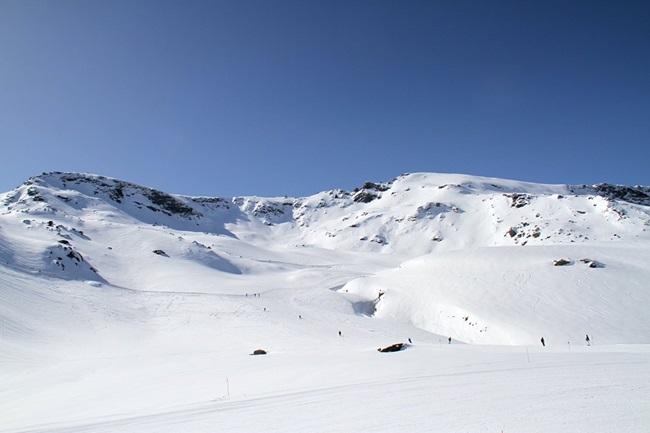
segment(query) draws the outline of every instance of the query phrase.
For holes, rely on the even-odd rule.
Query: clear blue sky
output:
[[[51,170],[96,172],[180,193],[226,195],[302,195],[334,187],[352,188],[365,180],[385,180],[403,172],[424,171],[458,172],[554,183],[612,182],[650,184],[650,2],[646,1],[341,1],[142,1],[64,1],[0,0],[0,143],[2,158],[0,190],[7,190],[34,174]]]

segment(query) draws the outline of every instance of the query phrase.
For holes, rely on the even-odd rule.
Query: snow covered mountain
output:
[[[66,280],[90,281],[144,291],[191,291],[239,293],[243,287],[284,288],[297,278],[308,287],[326,289],[346,285],[344,291],[361,297],[352,304],[367,314],[410,322],[427,330],[469,342],[507,344],[532,343],[540,333],[565,338],[577,338],[586,329],[602,326],[602,339],[611,342],[650,342],[650,329],[641,311],[650,304],[644,285],[650,275],[650,188],[609,185],[545,185],[463,175],[421,173],[402,175],[389,182],[365,184],[354,191],[332,190],[301,198],[222,197],[192,197],[170,194],[119,180],[96,175],[53,172],[31,178],[22,185],[0,197],[0,261],[11,269]],[[343,272],[335,258],[355,256]],[[553,260],[568,259],[567,267],[554,267]],[[582,309],[602,309],[598,315],[581,314]],[[351,280],[382,270],[387,272],[362,280]],[[187,275],[193,275],[193,288],[187,288]],[[592,298],[606,301],[601,305],[591,305]]]
[[[389,182],[379,183],[368,182],[354,191],[330,190],[304,198],[218,197],[189,197],[169,194],[130,183],[100,176],[69,173],[48,173],[32,178],[3,197],[3,210],[16,214],[22,213],[63,218],[98,219],[108,222],[160,225],[179,230],[241,236],[246,232],[252,239],[282,237],[285,241],[326,248],[417,255],[442,250],[446,251],[469,247],[508,245],[545,245],[558,243],[614,240],[623,236],[628,240],[642,236],[649,225],[650,188],[608,185],[543,185],[471,176],[422,173],[403,175]]]
[[[431,356],[450,336],[453,342],[512,346],[537,345],[542,335],[551,349],[564,350],[581,345],[587,332],[598,345],[650,344],[650,187],[598,185],[548,185],[463,175],[423,173],[405,174],[387,182],[368,182],[353,191],[331,190],[304,197],[194,197],[172,194],[116,179],[88,174],[51,172],[36,176],[0,197],[0,321],[2,328],[0,383],[0,413],[9,431],[67,429],[89,422],[89,431],[160,431],[161,424],[149,424],[144,417],[136,430],[125,424],[101,424],[108,414],[143,414],[214,399],[214,389],[203,382],[208,378],[228,376],[239,382],[239,398],[321,386],[347,386],[353,381],[374,381],[375,371],[392,377],[390,366],[374,359],[376,347],[412,338],[416,343],[402,366],[411,376],[435,377],[432,365],[422,366],[418,353]],[[260,346],[277,355],[274,377],[260,377],[247,353]],[[476,352],[487,363],[502,355],[514,367],[513,347]],[[131,398],[106,383],[112,377],[122,377],[137,387]],[[156,391],[152,383],[176,374],[166,386],[185,389],[179,397]],[[556,431],[556,424],[515,424],[519,431]],[[449,352],[435,368],[447,368],[463,357],[461,352]],[[349,376],[338,363],[342,359],[367,372]],[[73,398],[55,403],[46,388]],[[630,415],[630,431],[641,431],[638,417]],[[322,425],[305,423],[303,431],[324,431]],[[343,392],[342,403],[364,397]],[[106,387],[88,400],[88,390],[97,386]],[[316,379],[310,366],[318,365],[323,376]],[[449,432],[467,426],[449,421]],[[648,370],[647,355],[636,372]],[[260,425],[249,425],[249,431],[260,431]],[[342,379],[333,384],[330,374]],[[426,431],[419,423],[413,431]],[[472,428],[483,425],[478,417]],[[182,431],[204,431],[193,427]]]

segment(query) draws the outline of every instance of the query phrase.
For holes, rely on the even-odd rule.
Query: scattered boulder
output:
[[[369,192],[362,190],[358,192],[353,196],[353,201],[361,203],[368,203],[380,197],[379,196],[379,195]]]
[[[650,196],[646,186],[646,188],[638,186],[634,187],[619,185],[614,185],[605,183],[601,183],[592,186],[596,193],[601,196],[611,200],[619,200],[634,204],[645,205],[650,205]]]
[[[268,352],[262,349],[256,349],[250,354],[253,355],[266,355],[267,353]]]
[[[557,259],[553,261],[553,265],[556,266],[563,266],[570,265],[572,262],[570,260],[564,259]]]
[[[359,188],[355,188],[353,192],[357,192],[361,190],[372,190],[376,191],[381,192],[387,191],[390,187],[390,183],[382,183],[366,182]]]
[[[502,194],[506,197],[511,198],[511,207],[518,208],[524,207],[530,203],[532,196],[528,194],[522,193],[512,193],[510,194]]]
[[[605,265],[595,260],[590,259],[586,258],[584,258],[579,261],[585,264],[590,268],[603,268],[604,266]]]
[[[381,348],[376,349],[380,352],[384,353],[391,352],[396,352],[401,351],[406,349],[407,345],[408,344],[402,343],[397,343]]]
[[[157,250],[153,250],[153,253],[164,257],[169,257],[167,253],[164,251],[160,249],[155,249]]]

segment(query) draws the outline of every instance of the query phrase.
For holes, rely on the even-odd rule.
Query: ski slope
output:
[[[356,191],[330,190],[307,197],[191,197],[166,193],[120,180],[88,174],[45,173],[0,196],[0,432],[399,432],[646,432],[650,430],[650,288],[650,189],[609,185],[547,185],[452,174],[414,173],[380,183],[368,182]],[[376,348],[412,340],[406,351],[379,354]],[[267,356],[249,356],[254,349],[266,349]],[[587,348],[584,338],[588,332],[594,344]],[[558,258],[569,262],[555,267]]]

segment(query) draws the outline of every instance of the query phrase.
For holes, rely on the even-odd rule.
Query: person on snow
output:
[[[590,339],[587,333],[586,336],[585,340],[588,346],[590,346]]]
[[[450,337],[448,337],[448,344],[451,344],[452,338]]]
[[[540,340],[543,347],[545,347],[545,341],[543,336]]]

